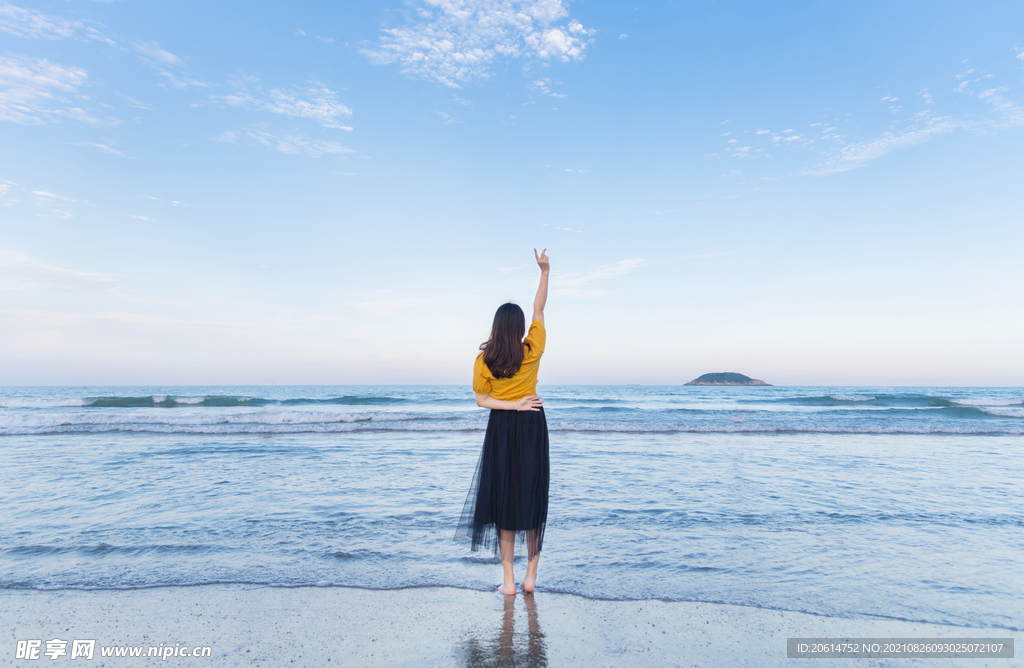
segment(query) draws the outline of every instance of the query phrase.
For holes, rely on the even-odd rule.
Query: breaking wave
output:
[[[1024,393],[1018,389],[965,389],[896,392],[889,388],[812,388],[759,388],[755,391],[738,388],[642,388],[548,388],[545,406],[550,430],[569,432],[650,433],[1014,434],[1018,436],[1024,428]],[[10,390],[0,397],[0,435],[102,433],[259,434],[326,433],[361,431],[461,431],[486,429],[487,412],[476,407],[466,388],[440,386],[401,388],[276,388],[144,388],[138,392],[75,394],[75,388],[62,388],[63,396],[40,396],[40,389],[19,395]]]

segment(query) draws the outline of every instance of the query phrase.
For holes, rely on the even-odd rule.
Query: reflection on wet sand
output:
[[[474,638],[468,640],[464,647],[465,667],[472,668],[546,668],[547,662],[546,649],[543,634],[540,629],[535,598],[532,594],[519,597],[505,597],[501,627],[496,637],[491,641]],[[524,600],[527,614],[527,620],[525,633],[522,626],[517,634],[515,628],[515,617],[516,599]]]

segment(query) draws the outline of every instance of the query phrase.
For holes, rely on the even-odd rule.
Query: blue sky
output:
[[[154,3],[57,0],[0,6],[0,384],[469,383],[472,361],[498,304],[511,299],[529,307],[537,281],[532,249],[546,247],[554,265],[548,311],[549,348],[540,380],[549,383],[681,383],[707,371],[740,371],[776,384],[1021,385],[1024,377],[1021,250],[1024,246],[1024,6],[1017,2],[650,2],[630,4],[548,0],[445,0],[367,3]]]

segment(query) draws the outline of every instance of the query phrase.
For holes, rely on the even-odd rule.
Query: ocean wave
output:
[[[0,434],[11,428],[57,428],[94,427],[98,429],[117,430],[122,427],[134,430],[151,426],[162,429],[187,429],[217,426],[304,425],[368,422],[443,421],[458,421],[471,417],[472,413],[365,412],[339,412],[304,410],[285,410],[263,409],[243,412],[197,413],[134,413],[126,415],[119,412],[75,412],[43,413],[33,412],[0,414]],[[478,413],[479,418],[482,422],[485,418]]]
[[[132,423],[120,422],[1,426],[0,436],[63,434],[139,433],[213,435],[346,433],[351,432],[445,432],[482,431],[486,429],[486,419],[435,419],[419,416],[405,419],[385,419],[353,418],[325,421],[287,422],[221,422],[208,424]],[[1011,421],[1002,424],[995,420],[971,425],[949,426],[929,424],[919,426],[906,424],[829,424],[791,423],[759,424],[742,421],[729,423],[687,424],[613,424],[597,422],[549,422],[549,432],[565,432],[643,434],[708,434],[719,433],[742,434],[869,434],[892,435],[908,434],[929,435],[1024,435],[1024,426]],[[1022,413],[1007,417],[1024,417]]]
[[[979,409],[988,414],[1001,417],[1024,418],[1024,408],[1007,408],[987,407],[983,407]]]
[[[320,399],[303,398],[278,399],[242,396],[217,395],[197,396],[150,395],[146,396],[118,396],[51,399],[19,398],[0,398],[0,409],[34,409],[79,407],[94,408],[155,408],[208,407],[212,408],[319,405],[381,405],[381,406],[411,403],[409,399],[393,397],[357,396],[343,396]],[[434,400],[434,402],[453,403],[449,400]]]
[[[10,398],[12,399],[0,399],[0,409],[41,408],[84,407],[87,402],[83,399],[54,399]]]
[[[85,398],[82,406],[89,408],[171,408],[181,406],[203,406],[214,407],[255,406],[262,405],[265,400],[258,400],[251,397],[214,395],[198,397],[186,397],[178,398],[161,395],[152,395],[148,396],[125,396],[95,397]]]
[[[931,395],[892,395],[888,394],[868,395],[854,395],[836,394],[817,396],[750,400],[749,403],[789,403],[799,405],[837,406],[848,406],[852,404],[860,406],[911,407],[940,407],[944,408],[954,406],[954,402],[950,399],[944,397]]]
[[[179,397],[159,395],[137,397],[121,396],[84,398],[73,403],[61,403],[60,406],[82,406],[90,408],[172,408],[185,406],[222,408],[229,407],[258,407],[278,405],[283,406],[316,405],[390,405],[410,402],[408,399],[392,397],[358,396],[343,396],[320,399],[303,398],[278,399],[257,397],[222,395],[211,395],[195,397]]]
[[[77,554],[90,556],[116,554],[138,555],[143,554],[196,554],[202,552],[216,552],[231,551],[230,547],[211,544],[152,544],[119,546],[101,542],[95,544],[83,545],[23,545],[11,547],[0,551],[0,554],[13,557],[37,558],[65,554]]]
[[[65,388],[62,397],[48,397],[36,390],[0,399],[0,435],[63,434],[117,432],[179,434],[289,434],[358,431],[457,431],[485,429],[489,414],[475,407],[467,393],[457,388],[353,388],[310,388],[206,387],[92,388],[92,396],[82,396],[89,389]],[[549,428],[555,431],[629,433],[1020,434],[1024,408],[1021,390],[938,388],[901,392],[886,388],[835,388],[779,391],[769,397],[762,393],[704,396],[666,392],[621,390],[620,397],[605,397],[607,389],[556,388],[546,397]]]
[[[956,399],[952,400],[954,404],[971,407],[994,407],[1017,406],[1024,405],[1024,399],[1007,399],[986,398],[982,399]]]

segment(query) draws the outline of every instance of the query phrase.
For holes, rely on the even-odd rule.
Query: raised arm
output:
[[[538,255],[534,248],[537,262],[541,270],[541,276],[537,293],[535,298],[534,307],[533,320],[538,320],[544,323],[544,309],[547,298],[549,270],[550,272],[549,261],[545,249]]]

